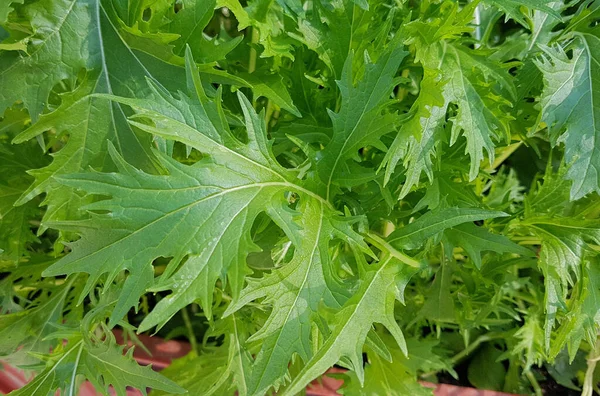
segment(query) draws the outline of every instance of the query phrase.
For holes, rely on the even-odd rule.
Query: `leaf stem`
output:
[[[187,312],[187,307],[184,307],[181,311],[182,317],[184,321],[186,328],[188,332],[188,336],[191,346],[192,351],[197,354],[198,354],[199,350],[198,349],[198,345],[197,341],[193,328],[188,311]]]
[[[255,44],[257,44],[259,40],[259,33],[256,27],[251,27],[251,45],[249,59],[249,64],[248,71],[249,73],[253,73],[255,71],[256,67],[257,56],[257,52],[255,48]]]
[[[397,100],[401,102],[406,98],[408,93],[408,89],[401,85],[396,96]],[[409,69],[405,69],[401,71],[401,76],[406,78],[409,74]]]
[[[478,348],[481,344],[492,340],[500,337],[498,335],[494,336],[487,335],[483,335],[478,338],[472,343],[452,358],[451,361],[453,365],[457,364]]]
[[[534,390],[535,395],[538,396],[542,396],[543,394],[542,390],[539,384],[532,371],[528,370],[524,373]]]
[[[416,268],[420,268],[422,263],[410,257],[399,251],[392,246],[388,243],[382,238],[377,235],[372,233],[369,233],[364,236],[366,240],[371,243],[379,249],[387,252],[393,257],[410,266]]]
[[[71,381],[69,389],[69,396],[75,396],[76,392],[74,387],[76,383],[75,381],[77,373],[77,369],[79,368],[79,363],[83,349],[84,345],[83,342],[80,342],[79,350],[78,351],[74,365],[73,371],[71,377]]]
[[[265,117],[265,122],[267,134],[269,132],[271,120],[275,109],[271,101],[272,100],[267,100],[267,103]]]
[[[595,347],[590,353],[587,360],[587,369],[585,375],[582,393],[581,396],[592,396],[594,392],[594,375],[596,368],[597,363],[600,358],[600,343],[597,339]]]

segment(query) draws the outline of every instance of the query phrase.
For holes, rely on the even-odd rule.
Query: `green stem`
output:
[[[460,352],[451,359],[452,365],[454,365],[460,362],[478,348],[481,344],[501,337],[498,335],[491,335],[487,334],[489,335],[484,335],[479,337],[462,351]]]
[[[251,27],[251,44],[249,60],[249,64],[248,71],[249,73],[253,73],[255,71],[256,67],[257,56],[257,52],[255,48],[255,44],[257,44],[259,40],[259,33],[256,27]]]
[[[592,396],[594,391],[594,375],[596,368],[597,363],[600,358],[600,343],[597,339],[595,347],[590,353],[587,360],[587,369],[585,375],[582,393],[582,396]]]
[[[271,101],[269,99],[267,102],[265,118],[266,126],[267,133],[270,129],[270,124],[274,111],[274,107]]]
[[[525,371],[525,375],[529,381],[534,390],[535,395],[538,396],[543,396],[543,393],[541,388],[538,382],[533,373],[529,370]]]
[[[191,346],[191,348],[194,353],[198,354],[199,350],[198,349],[198,345],[197,341],[193,328],[187,309],[187,307],[184,307],[181,311],[182,315],[186,328],[188,332],[188,336]]]
[[[408,93],[408,89],[406,87],[402,86],[402,87],[398,89],[398,92],[396,97],[399,102],[402,102],[406,97]],[[406,78],[409,74],[409,69],[405,69],[401,72],[401,76]]]
[[[386,241],[382,238],[372,233],[365,235],[366,240],[371,243],[379,249],[384,251],[388,253],[402,262],[412,267],[417,268],[421,268],[421,263],[399,251],[392,246]]]

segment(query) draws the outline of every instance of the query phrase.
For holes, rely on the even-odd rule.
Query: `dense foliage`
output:
[[[2,0],[0,12],[0,359],[38,372],[33,382],[13,395],[53,395],[57,388],[72,396],[85,378],[99,390],[124,395],[126,387],[151,388],[157,394],[226,395],[297,394],[334,364],[345,368],[343,395],[430,395],[417,381],[453,376],[478,387],[539,394],[546,379],[590,395],[600,378],[598,333],[600,314],[600,1],[498,0]],[[194,351],[159,374],[136,363],[111,334],[116,326],[135,340],[136,332],[158,331],[163,337],[186,337]]]

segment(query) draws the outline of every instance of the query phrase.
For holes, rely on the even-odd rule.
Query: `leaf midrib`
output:
[[[68,262],[69,265],[79,262],[97,254],[101,254],[106,250],[134,236],[148,228],[172,215],[179,213],[184,210],[190,209],[194,206],[209,200],[223,196],[227,194],[247,189],[256,188],[260,189],[267,187],[275,187],[290,188],[290,183],[270,182],[264,183],[256,183],[240,186],[216,193],[207,196],[166,213],[123,237],[103,246],[99,249],[95,250],[72,261]],[[59,273],[47,272],[45,276],[52,276]],[[61,226],[58,222],[57,226]],[[66,256],[65,260],[70,256]],[[52,226],[52,223],[47,224]],[[50,268],[45,271],[48,271],[52,268]]]

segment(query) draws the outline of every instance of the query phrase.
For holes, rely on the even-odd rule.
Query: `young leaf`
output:
[[[375,64],[367,64],[362,80],[355,87],[353,83],[352,62],[352,54],[347,59],[338,85],[341,92],[342,101],[339,113],[329,112],[333,123],[333,135],[330,142],[321,153],[317,166],[318,173],[325,185],[327,198],[329,198],[336,180],[344,177],[347,171],[344,165],[347,159],[355,156],[359,149],[367,145],[380,146],[379,138],[393,128],[398,119],[394,117],[386,117],[382,113],[384,105],[389,104],[389,95],[392,88],[395,74],[402,60],[408,53],[401,48],[394,48],[380,57]]]

